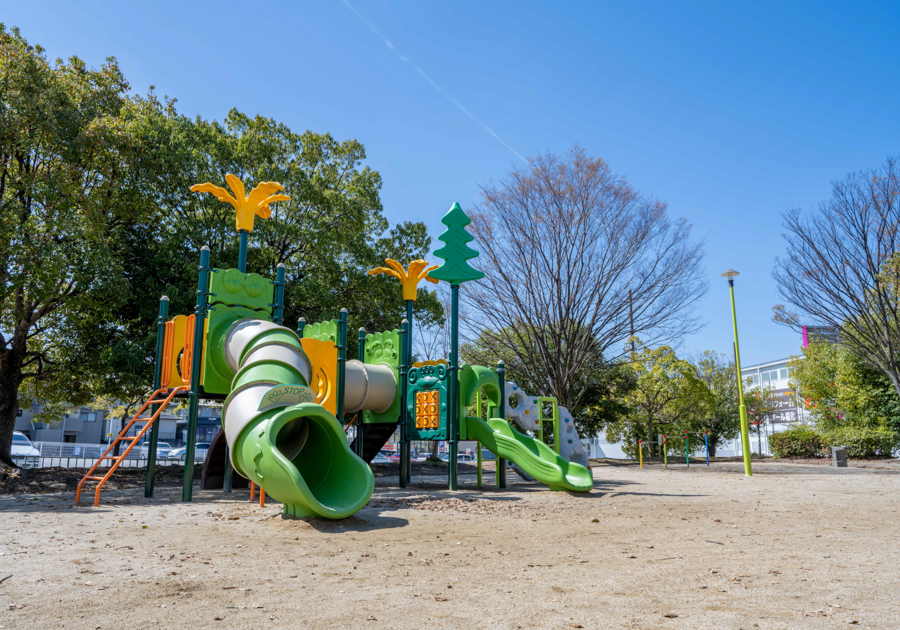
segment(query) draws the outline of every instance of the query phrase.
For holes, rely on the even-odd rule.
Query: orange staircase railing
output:
[[[76,504],[80,502],[80,497],[83,485],[88,481],[98,481],[95,494],[94,506],[99,506],[100,492],[103,486],[111,477],[122,462],[133,448],[151,427],[175,396],[179,392],[187,390],[188,386],[180,386],[172,389],[164,388],[155,391],[115,439],[78,484],[76,492]],[[112,464],[104,476],[95,476],[94,473],[104,460],[113,460]],[[134,437],[127,437],[128,432],[137,421],[145,421],[143,428]],[[125,451],[118,456],[109,456],[118,442],[128,443]],[[149,419],[139,417],[146,411],[149,406],[155,404],[161,406]],[[166,398],[156,398],[162,394],[166,394]]]

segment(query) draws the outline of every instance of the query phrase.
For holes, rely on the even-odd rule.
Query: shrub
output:
[[[823,436],[812,428],[805,426],[797,426],[782,432],[776,433],[769,437],[769,445],[777,458],[803,458],[820,457],[823,453],[824,443]]]
[[[886,428],[872,428],[848,426],[834,429],[823,434],[823,446],[826,454],[830,454],[830,446],[843,446],[848,448],[847,456],[853,458],[890,457],[900,446],[900,433]]]

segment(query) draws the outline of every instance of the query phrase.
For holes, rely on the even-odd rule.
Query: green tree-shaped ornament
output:
[[[484,277],[483,273],[471,267],[467,261],[480,255],[467,244],[475,239],[465,229],[467,225],[471,223],[471,219],[467,216],[458,203],[454,203],[450,210],[441,220],[448,227],[439,238],[445,245],[434,252],[435,256],[445,261],[439,268],[429,273],[430,277],[448,282],[452,285],[457,285],[467,281],[477,280]]]

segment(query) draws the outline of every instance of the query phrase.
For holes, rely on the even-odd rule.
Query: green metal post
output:
[[[408,324],[407,360],[406,359],[407,369],[412,369],[413,359],[413,310],[414,300],[406,300],[406,317]],[[403,455],[409,462],[406,469],[407,479],[407,483],[411,482],[411,469],[412,465],[411,458],[411,444],[407,441],[407,452]],[[406,393],[402,394],[401,410],[407,410],[406,414],[407,426],[409,423],[409,415],[407,407]],[[403,383],[403,387],[408,388],[408,384],[404,378]],[[404,389],[403,391],[408,391],[408,389]]]
[[[450,400],[448,406],[449,470],[449,488],[452,492],[458,489],[458,464],[457,460],[459,432],[459,386],[458,382],[459,362],[458,353],[459,283],[451,284],[451,323],[449,391]]]
[[[248,240],[249,232],[242,229],[238,229],[240,242],[238,270],[242,273],[246,273]]]
[[[364,455],[364,447],[363,443],[364,437],[364,412],[358,410],[356,420],[356,454],[362,459]],[[358,360],[364,363],[365,357],[365,349],[367,332],[364,328],[360,328],[358,334]]]
[[[738,338],[738,333],[734,293],[734,286],[733,277],[728,277],[729,284],[735,343],[736,371],[739,389],[739,409],[741,428],[741,434],[744,464],[746,476],[752,476],[751,455],[747,414],[744,401]]]
[[[476,460],[477,464],[476,469],[477,479],[476,477],[477,487],[482,487],[482,462],[481,445],[480,441],[476,441]],[[476,413],[477,417],[481,418],[482,411],[482,392],[480,389],[476,395]]]
[[[303,332],[307,323],[305,318],[301,317],[298,321],[297,328],[297,333],[298,337],[303,338]]]
[[[204,246],[201,251],[197,291],[197,301],[195,309],[195,321],[189,402],[185,462],[182,500],[189,503],[192,499],[192,492],[197,431],[197,419],[199,404],[200,384],[203,348],[203,333],[206,315],[208,310],[213,310],[208,305],[208,298],[210,251],[208,247]]]
[[[285,272],[285,267],[283,263],[279,263],[276,268],[276,279],[273,283],[275,286],[275,302],[273,305],[273,314],[272,321],[280,326],[283,324],[284,300]]]
[[[409,322],[404,318],[401,323],[400,341],[401,345],[400,358],[400,392],[401,399],[399,423],[400,427],[400,444],[399,453],[400,463],[399,484],[400,488],[406,488],[408,480],[408,469],[410,465],[409,456],[408,413],[406,401],[408,388],[407,381],[409,366],[408,362],[409,330]]]
[[[159,313],[157,323],[157,348],[153,387],[154,393],[161,388],[161,380],[165,335],[165,325],[168,317],[169,299],[166,295],[160,298]],[[149,439],[147,468],[145,482],[145,498],[153,497],[156,457],[160,422],[159,418],[151,427]],[[155,415],[160,405],[151,405],[151,415]]]
[[[336,406],[338,423],[344,424],[344,395],[347,385],[347,309],[342,308],[340,317],[338,321],[338,397]]]
[[[497,366],[497,373],[500,396],[500,402],[498,410],[498,417],[505,420],[506,404],[507,402],[505,392],[505,361],[499,360]],[[496,460],[496,482],[499,488],[506,488],[507,484],[506,475],[506,461],[498,456]]]
[[[344,425],[344,403],[346,380],[347,340],[347,332],[348,312],[346,308],[342,308],[340,312],[339,323],[339,335],[337,348],[339,352],[338,361],[338,397],[336,402],[337,418],[340,423]]]

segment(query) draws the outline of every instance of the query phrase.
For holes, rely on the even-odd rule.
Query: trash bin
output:
[[[847,467],[847,447],[832,447],[833,466],[838,467]]]

